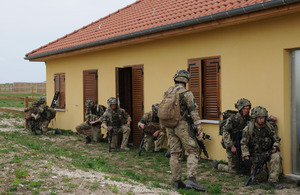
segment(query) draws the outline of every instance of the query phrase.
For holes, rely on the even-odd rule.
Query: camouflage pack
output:
[[[158,115],[160,122],[164,127],[168,127],[172,128],[177,126],[180,120],[182,120],[182,117],[180,113],[181,109],[180,104],[180,100],[179,93],[181,93],[177,87],[172,87],[168,89],[164,96],[164,98],[159,105],[158,111]],[[189,91],[187,90],[185,89],[185,91]]]
[[[222,119],[219,123],[219,135],[221,135],[222,137],[223,133],[223,127],[225,126],[227,119],[231,117],[236,115],[238,112],[239,111],[231,110],[227,110],[223,112],[222,115]]]
[[[56,115],[56,111],[53,109],[55,108],[49,107],[45,110],[46,114],[45,118],[50,121],[50,120],[54,119]]]

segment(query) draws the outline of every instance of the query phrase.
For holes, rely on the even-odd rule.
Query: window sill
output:
[[[213,124],[219,124],[219,120],[211,120],[204,119],[200,120],[202,122],[200,123]]]
[[[53,110],[58,111],[64,112],[65,110],[66,109],[62,109],[56,108]]]

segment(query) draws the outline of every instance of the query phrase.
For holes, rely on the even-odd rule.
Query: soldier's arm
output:
[[[147,117],[148,119],[146,112],[142,117],[138,124],[138,128],[142,128],[143,129],[141,125],[146,125],[147,123]]]
[[[130,125],[131,121],[132,121],[130,115],[124,110],[123,114],[124,112],[124,115],[123,115],[127,123],[127,125]]]
[[[107,121],[108,117],[107,116],[107,112],[104,112],[104,113],[101,118],[102,126],[103,128],[107,129]]]
[[[246,157],[248,156],[249,158],[250,154],[249,149],[249,145],[248,145],[250,140],[250,136],[248,132],[249,132],[249,125],[247,125],[243,130],[241,142],[240,141],[241,147],[242,157]]]
[[[274,142],[273,146],[280,148],[280,143],[281,139],[276,133],[274,129],[274,131],[273,138]]]
[[[188,110],[191,117],[192,117],[194,124],[195,125],[197,126],[198,125],[201,123],[199,114],[193,93],[190,91],[189,91],[184,94],[184,99],[186,103],[187,107]]]

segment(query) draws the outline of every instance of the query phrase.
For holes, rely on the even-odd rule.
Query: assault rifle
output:
[[[36,128],[36,120],[37,119],[33,118],[31,120],[31,131],[35,133],[35,135],[37,135]]]
[[[111,152],[111,147],[112,139],[114,130],[114,126],[112,129],[107,131],[107,135],[109,146],[109,152]]]
[[[139,148],[138,155],[141,156],[142,149],[144,144],[144,137],[145,133],[144,130],[142,130],[141,135],[140,143]]]
[[[57,103],[58,97],[59,99],[59,93],[61,92],[57,91],[56,91],[54,96],[50,107],[52,108],[56,108],[55,107]]]
[[[197,139],[198,144],[200,148],[200,153],[202,149],[203,151],[203,152],[207,158],[208,160],[209,158],[209,157],[208,153],[206,149],[206,147],[203,141],[204,140],[206,139],[211,140],[210,136],[211,138],[211,136],[204,133],[203,134],[203,140],[200,141]],[[199,135],[197,132],[197,137]]]
[[[259,161],[257,165],[255,167],[253,171],[249,177],[244,183],[245,186],[248,186],[250,182],[253,182],[255,178],[255,176],[259,173],[260,173],[264,166],[267,161],[269,161],[273,149],[269,151],[263,156],[263,157],[261,161]]]
[[[242,154],[240,142],[242,137],[241,133],[238,130],[237,132],[233,132],[232,134],[233,144],[236,148],[236,154],[234,154],[238,156],[239,164],[239,170],[240,170],[242,174],[246,174],[247,172],[247,168],[250,168],[246,166],[242,158]]]

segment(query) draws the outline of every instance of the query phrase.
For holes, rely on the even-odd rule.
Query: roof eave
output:
[[[147,29],[131,33],[109,38],[92,42],[74,46],[52,51],[38,54],[34,55],[27,56],[23,59],[28,60],[32,60],[49,56],[73,51],[87,48],[119,41],[133,38],[148,35],[165,31],[172,30],[180,28],[213,21],[227,18],[255,12],[269,9],[286,5],[288,5],[300,2],[300,0],[273,0],[264,2],[243,7],[230,10],[209,15],[179,22],[165,25]]]

